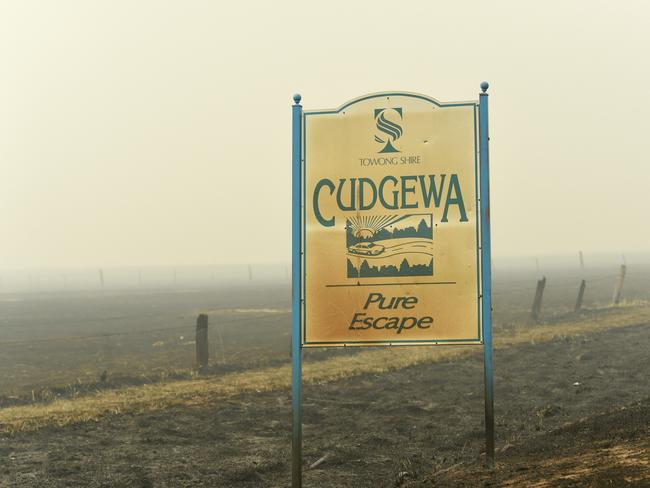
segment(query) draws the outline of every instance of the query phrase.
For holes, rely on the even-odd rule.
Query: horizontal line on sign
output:
[[[369,283],[359,284],[361,283],[353,284],[331,284],[325,286],[327,287],[353,287],[376,286],[387,286],[410,285],[452,285],[457,283],[454,281],[447,281],[445,282],[412,282],[390,283]]]
[[[451,346],[484,345],[482,340],[480,339],[441,339],[437,340],[433,339],[393,341],[386,341],[376,340],[360,341],[330,342],[325,341],[307,342],[302,343],[302,348],[317,347],[343,347],[366,346],[406,346],[413,345],[417,346],[426,345],[444,345]]]

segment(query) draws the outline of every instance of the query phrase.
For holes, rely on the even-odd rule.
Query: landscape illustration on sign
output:
[[[346,220],[346,242],[347,278],[390,277],[413,276],[433,276],[433,220],[431,214],[409,214],[407,215],[383,215],[351,217]]]

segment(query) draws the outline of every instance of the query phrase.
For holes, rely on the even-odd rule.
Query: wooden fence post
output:
[[[626,266],[624,263],[620,268],[619,277],[614,290],[613,299],[613,304],[618,305],[621,297],[623,285],[626,273]]]
[[[579,312],[581,310],[583,301],[584,294],[586,287],[586,280],[582,279],[579,290],[575,307],[575,312]]]
[[[196,361],[200,371],[204,371],[208,366],[209,357],[208,336],[208,316],[205,314],[200,314],[197,319],[196,328]]]
[[[540,315],[542,303],[544,290],[546,282],[546,277],[541,278],[543,279],[537,281],[537,285],[534,299],[531,312],[531,318],[532,322],[537,323]]]

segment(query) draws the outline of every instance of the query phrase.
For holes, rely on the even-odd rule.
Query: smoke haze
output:
[[[647,115],[649,108],[650,65],[645,61],[650,40],[647,3],[635,2],[415,2],[395,8],[394,2],[321,2],[308,8],[301,2],[236,2],[225,10],[219,2],[198,1],[86,2],[44,2],[20,1],[0,5],[0,268],[189,265],[290,261],[290,95],[301,92],[305,109],[334,107],[364,93],[387,90],[418,91],[445,101],[477,99],[481,80],[490,81],[493,247],[496,258],[578,253],[641,253],[650,250],[647,192],[650,175]]]

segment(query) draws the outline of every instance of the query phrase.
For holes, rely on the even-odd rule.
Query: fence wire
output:
[[[218,296],[214,290],[185,295],[168,295],[164,292],[139,295],[127,292],[93,302],[82,297],[72,302],[58,302],[59,298],[24,303],[0,302],[0,371],[0,405],[3,398],[59,385],[117,381],[156,377],[175,370],[191,371],[195,364],[195,337],[196,317],[201,311],[209,315],[209,339],[211,364],[222,370],[232,370],[286,362],[289,356],[290,328],[288,293],[269,288],[258,293],[275,294],[273,299],[233,290],[229,296]],[[584,308],[610,302],[620,273],[548,273],[542,315],[553,310],[566,313],[574,307],[581,280],[585,279],[587,284],[584,300]],[[502,274],[495,277],[493,290],[495,322],[524,324],[530,312],[538,277],[533,272],[527,277]],[[623,299],[650,299],[650,271],[628,267],[623,290]]]

